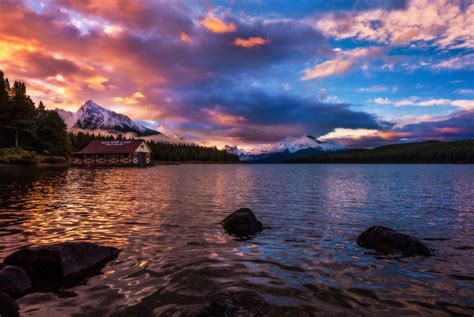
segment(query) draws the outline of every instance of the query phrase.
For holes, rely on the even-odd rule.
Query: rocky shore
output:
[[[0,265],[0,316],[4,317],[13,316],[19,316],[19,308],[15,300],[27,294],[37,292],[51,292],[59,294],[68,293],[65,289],[82,281],[86,278],[100,273],[101,269],[110,261],[116,258],[120,251],[113,247],[101,246],[93,243],[83,242],[66,242],[57,244],[21,249],[7,256]],[[430,256],[434,254],[432,249],[425,245],[416,238],[383,226],[373,226],[361,233],[358,237],[356,242],[360,247],[373,250],[378,254],[390,257],[424,256]],[[252,314],[265,314],[266,308],[264,300],[260,300],[257,295],[248,296],[242,293],[222,293],[218,292],[211,298],[206,298],[207,305],[197,315],[202,316],[232,316]],[[249,239],[262,232],[265,228],[261,221],[257,218],[253,211],[247,208],[241,208],[228,215],[222,222],[222,227],[229,234],[242,240]],[[263,311],[254,311],[253,307],[260,307]],[[253,300],[255,305],[249,305]]]
[[[99,273],[106,263],[116,258],[120,251],[116,248],[101,246],[93,243],[83,242],[67,242],[45,246],[18,250],[5,258],[0,266],[0,317],[19,316],[19,309],[14,299],[19,298],[29,293],[45,291],[60,291],[65,283],[76,283],[88,277]]]

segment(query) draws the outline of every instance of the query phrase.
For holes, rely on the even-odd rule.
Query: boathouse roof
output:
[[[123,153],[134,153],[145,140],[137,139],[135,140],[94,140],[90,142],[87,146],[77,153],[80,154],[103,154],[118,153],[116,154]]]

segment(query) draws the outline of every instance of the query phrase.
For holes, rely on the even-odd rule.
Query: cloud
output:
[[[365,87],[355,89],[356,92],[373,93],[386,92],[390,93],[394,93],[398,91],[399,87],[397,86],[391,86],[377,85],[373,85],[375,86]]]
[[[386,10],[378,8],[362,11],[338,13],[328,13],[317,16],[314,22],[316,28],[329,36],[339,39],[354,38],[363,41],[388,44],[396,46],[405,45],[420,41],[443,48],[474,48],[474,5],[471,1],[425,0],[411,0],[405,8],[396,10]]]
[[[193,117],[202,119],[207,117],[209,113],[225,114],[225,122],[233,121],[231,136],[243,139],[248,136],[249,129],[256,131],[261,129],[266,131],[264,135],[253,135],[251,140],[262,142],[276,141],[281,139],[285,133],[288,137],[288,127],[292,127],[292,136],[310,133],[317,136],[325,134],[339,127],[353,129],[357,128],[385,130],[391,128],[393,124],[379,119],[367,113],[350,110],[348,104],[333,104],[302,98],[288,94],[270,94],[258,89],[244,89],[246,90],[228,88],[213,92],[195,92],[186,96],[180,103],[181,107],[180,111],[187,114],[193,122]],[[285,130],[265,130],[272,126],[286,126]],[[211,121],[215,124],[222,120]],[[221,129],[227,125],[220,124]],[[211,129],[217,129],[213,125]]]
[[[474,95],[474,89],[456,89],[455,92],[456,94],[465,95]]]
[[[180,40],[184,42],[191,43],[192,41],[192,37],[188,34],[185,32],[181,32],[179,36]]]
[[[388,104],[392,104],[392,100],[391,102],[388,98],[379,98],[381,97],[373,99],[373,102],[377,104],[385,105]]]
[[[432,122],[424,122],[406,125],[395,130],[399,132],[411,133],[411,135],[419,138],[430,139],[442,139],[446,140],[465,139],[470,139],[474,138],[474,125],[472,124],[474,121],[474,111],[463,111],[454,113],[451,118],[445,120]]]
[[[372,100],[375,103],[384,105],[391,104],[397,107],[410,106],[422,107],[439,106],[450,106],[457,107],[461,108],[465,110],[469,110],[474,109],[474,100],[464,99],[454,99],[456,100],[448,99],[426,99],[422,100],[418,97],[410,97],[410,98],[394,101],[396,100],[391,100],[387,98],[376,98]]]
[[[140,92],[138,91],[127,97],[116,97],[112,100],[118,103],[121,103],[129,105],[133,105],[138,104],[141,100],[145,99],[145,95],[144,95]]]
[[[457,56],[437,63],[433,65],[432,64],[432,68],[440,70],[473,70],[474,68],[474,54],[466,54],[468,55]],[[474,20],[474,15],[473,18]]]
[[[338,51],[334,57],[311,68],[304,70],[304,75],[301,80],[307,80],[337,75],[345,74],[356,65],[368,58],[375,58],[380,56],[384,50],[382,47],[370,47],[366,48],[358,48],[347,51]]]
[[[369,129],[336,129],[330,133],[322,137],[322,139],[334,139],[348,146],[355,147],[375,147],[383,145],[395,143],[434,140],[443,140],[447,141],[465,139],[474,139],[474,125],[471,123],[474,122],[474,111],[459,111],[452,114],[446,118],[434,121],[428,121],[405,125],[388,131],[381,131]]]
[[[214,16],[213,12],[209,12],[207,16],[201,21],[201,24],[207,29],[214,33],[223,33],[234,32],[238,29],[237,28],[236,24],[232,22],[228,22],[228,23],[219,18],[215,16]]]
[[[268,39],[265,39],[261,37],[250,37],[247,39],[238,38],[234,40],[234,45],[239,46],[246,48],[250,48],[260,46],[270,42],[272,40]]]

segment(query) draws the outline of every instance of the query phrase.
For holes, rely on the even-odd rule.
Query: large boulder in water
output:
[[[11,296],[19,295],[24,293],[32,287],[32,283],[28,275],[25,270],[19,267],[13,266],[5,266],[2,268],[0,268],[0,291],[8,294]]]
[[[246,236],[253,235],[263,230],[263,224],[257,219],[254,213],[250,209],[246,208],[240,208],[228,216],[223,220],[223,226],[226,231],[230,234],[241,236]]]
[[[74,276],[100,268],[118,255],[119,251],[117,248],[101,246],[93,243],[81,242],[67,242],[63,243],[33,248],[28,248],[17,251],[5,258],[4,264],[18,266],[24,269],[33,280],[48,281],[57,281],[69,277]]]
[[[366,230],[358,237],[357,242],[358,245],[365,248],[372,249],[380,253],[387,254],[401,254],[404,256],[415,256],[413,255],[431,256],[432,254],[430,249],[414,237],[399,233],[392,229],[382,226],[373,226]]]
[[[19,307],[17,303],[11,298],[6,294],[0,292],[0,316],[3,317],[18,317],[19,315]]]

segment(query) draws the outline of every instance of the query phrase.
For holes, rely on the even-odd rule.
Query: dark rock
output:
[[[0,292],[0,316],[3,317],[18,317],[19,315],[19,307],[17,303],[11,298],[6,294]]]
[[[45,280],[47,281],[52,280],[56,281],[86,273],[99,268],[117,256],[119,252],[117,248],[100,246],[93,243],[81,242],[66,242],[52,245],[34,248],[28,248],[17,251],[5,258],[4,264],[18,266],[24,269],[33,280]]]
[[[366,230],[358,237],[357,242],[358,245],[365,248],[372,249],[380,253],[386,254],[397,253],[407,256],[421,255],[424,256],[431,256],[432,252],[428,247],[415,238],[404,234],[399,233],[389,228],[382,226],[373,226]]]
[[[246,208],[240,208],[228,216],[223,220],[223,226],[226,231],[230,234],[240,236],[244,236],[253,235],[259,232],[263,229],[262,223],[257,219],[255,215],[250,209]]]
[[[32,284],[30,279],[25,270],[19,267],[13,266],[6,266],[0,270],[0,291],[8,294],[11,296],[19,295],[24,293],[31,288]]]

